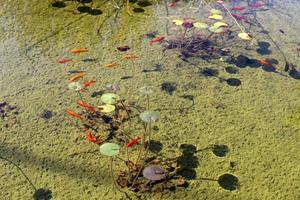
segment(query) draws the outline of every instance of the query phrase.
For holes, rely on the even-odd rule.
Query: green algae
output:
[[[33,182],[40,187],[46,186],[51,190],[54,199],[125,199],[112,188],[107,166],[109,160],[98,156],[99,153],[87,153],[71,156],[74,152],[90,152],[95,147],[77,136],[82,135],[62,114],[63,109],[75,104],[76,94],[66,89],[67,79],[66,72],[71,68],[88,70],[89,78],[96,78],[102,83],[111,83],[130,73],[132,69],[131,63],[124,64],[124,68],[108,71],[101,67],[102,62],[116,58],[115,49],[119,44],[128,44],[143,55],[141,67],[148,67],[158,62],[165,64],[162,73],[143,73],[136,71],[133,79],[120,82],[122,96],[127,97],[142,104],[136,92],[145,83],[159,89],[161,84],[166,80],[178,83],[178,89],[172,97],[158,90],[152,95],[151,102],[153,109],[161,109],[161,120],[157,125],[160,129],[153,139],[161,141],[163,147],[161,154],[172,158],[181,153],[176,150],[181,143],[195,144],[198,150],[196,154],[200,165],[194,169],[197,178],[191,181],[188,189],[164,195],[164,199],[298,199],[299,183],[297,179],[299,172],[299,140],[297,136],[299,129],[299,111],[298,107],[299,91],[295,86],[299,81],[253,68],[240,69],[239,74],[231,75],[222,72],[226,64],[210,63],[214,68],[218,69],[222,77],[229,78],[236,77],[242,80],[242,86],[234,88],[219,82],[216,78],[204,78],[198,75],[199,71],[191,65],[180,61],[174,52],[167,52],[162,56],[158,45],[153,47],[149,55],[148,41],[142,35],[149,31],[159,30],[159,34],[166,34],[160,23],[165,21],[155,17],[155,9],[147,7],[145,14],[138,14],[133,19],[125,13],[125,8],[116,18],[119,22],[111,32],[115,12],[106,12],[107,6],[102,7],[103,15],[95,16],[73,13],[76,8],[75,4],[63,10],[46,9],[49,2],[21,1],[15,4],[3,3],[0,9],[2,25],[5,31],[1,36],[1,52],[0,97],[1,101],[13,102],[21,108],[19,119],[22,123],[9,129],[3,127],[0,120],[1,136],[1,154],[17,162]],[[288,41],[282,44],[294,63],[299,63],[300,59],[294,56],[292,44],[296,38],[287,37],[299,33],[299,27],[290,27],[291,23],[299,24],[296,7],[286,4],[281,10],[292,14],[291,22],[284,19],[271,12],[266,17],[263,13],[258,17],[265,18],[269,29],[278,41]],[[12,199],[30,199],[33,194],[17,171],[0,161],[1,181],[0,186],[3,198]],[[200,179],[209,178],[216,179],[225,173],[237,175],[241,187],[231,192],[224,190],[215,182]],[[74,56],[75,63],[64,65],[58,65],[54,62],[61,56],[71,56],[66,52],[73,47],[86,47],[92,51],[87,54]],[[209,150],[199,151],[211,145],[227,145],[229,150],[225,157],[217,157]],[[51,120],[45,121],[37,116],[43,107],[53,111],[54,115]],[[99,58],[100,62],[94,63],[81,63],[79,60],[88,56]],[[245,43],[240,43],[234,54],[253,54],[240,49]],[[287,32],[286,36],[278,34],[275,29],[279,26]],[[190,59],[200,67],[208,65],[208,63]],[[182,95],[192,95],[195,102],[179,97]],[[272,56],[280,59],[280,55],[272,48]],[[97,33],[105,18],[109,18],[100,30],[101,34]],[[99,98],[93,98],[92,103],[99,104]],[[132,27],[131,40],[126,38]],[[175,69],[178,63],[183,67]]]

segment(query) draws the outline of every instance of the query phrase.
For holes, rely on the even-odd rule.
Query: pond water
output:
[[[128,4],[121,0],[80,0],[42,1],[36,0],[16,1],[8,0],[1,3],[0,12],[0,131],[0,189],[1,199],[137,199],[200,199],[264,199],[293,200],[300,199],[300,122],[300,71],[300,40],[298,36],[300,29],[300,0],[233,1],[167,0],[131,0]],[[136,160],[141,148],[143,158],[149,158],[144,166],[155,163],[160,166],[146,168],[149,181],[138,186],[135,193],[115,182],[126,165],[118,158]],[[116,143],[112,148],[98,151],[103,142]],[[237,34],[245,32],[247,38],[240,38]],[[177,170],[173,178],[168,172]],[[218,27],[212,25],[217,22],[224,22]],[[106,106],[103,102],[109,102],[115,106]],[[104,155],[114,155],[119,153],[118,157],[107,157]],[[79,87],[86,87],[79,91],[74,90]],[[156,175],[151,169],[159,169]],[[114,174],[112,180],[111,171],[112,165]],[[146,144],[151,135],[151,143]],[[141,114],[144,110],[152,110]]]

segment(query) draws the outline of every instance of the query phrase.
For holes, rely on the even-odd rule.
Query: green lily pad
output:
[[[211,14],[216,15],[221,15],[222,13],[222,11],[216,9],[212,9],[210,10]]]
[[[108,104],[113,104],[117,103],[120,99],[119,95],[112,93],[106,93],[102,95],[101,98],[100,98],[103,103]]]
[[[81,91],[79,90],[83,89],[83,85],[78,82],[72,82],[68,84],[68,87],[70,90]]]
[[[115,106],[114,105],[106,104],[107,105],[98,106],[98,107],[100,110],[100,112],[107,113],[113,112],[115,110]]]
[[[150,86],[144,86],[140,88],[139,91],[141,95],[149,95],[153,93],[154,91],[152,87]]]
[[[112,143],[105,143],[101,145],[100,148],[100,152],[102,155],[109,156],[114,156],[118,155],[120,150],[120,146],[118,144]]]
[[[160,117],[158,112],[152,111],[143,111],[145,112],[140,113],[140,119],[144,122],[149,123],[157,121]]]
[[[214,33],[221,33],[225,31],[222,27],[216,28],[218,27],[211,26],[213,27],[209,27],[209,31],[213,32]]]
[[[205,23],[200,22],[197,22],[193,23],[194,27],[198,28],[199,29],[204,29],[208,28],[208,25]]]

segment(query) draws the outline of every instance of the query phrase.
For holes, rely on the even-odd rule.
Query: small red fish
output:
[[[88,52],[88,49],[71,49],[70,52],[73,53],[81,53]]]
[[[251,4],[248,6],[254,9],[256,9],[261,7],[265,4],[258,2],[257,3]]]
[[[161,42],[166,38],[163,36],[159,36],[161,37],[157,37],[150,40],[150,44],[152,45],[154,43]]]
[[[84,88],[86,88],[96,83],[96,81],[92,80],[90,81],[85,81],[83,82]]]
[[[128,54],[123,57],[123,58],[127,60],[133,60],[139,58],[139,57],[133,54]]]
[[[140,139],[141,139],[139,136],[129,141],[126,145],[127,148],[133,147],[138,141]]]
[[[268,67],[272,67],[273,66],[271,62],[267,59],[261,59],[257,61],[259,62],[258,63],[263,66]]]
[[[72,62],[72,60],[70,59],[62,58],[58,60],[57,59],[57,63],[62,64],[64,64],[68,62]]]
[[[242,15],[238,14],[232,14],[233,17],[238,20],[246,20],[246,17]]]
[[[86,73],[84,72],[80,72],[78,73],[69,79],[70,82],[75,82],[82,78],[82,77],[86,75]]]
[[[84,119],[82,116],[75,112],[71,110],[66,110],[66,113],[70,116],[81,120],[85,120]]]
[[[98,142],[97,141],[96,137],[94,137],[91,131],[88,131],[86,134],[86,139],[91,142],[94,143]]]
[[[236,6],[238,7],[234,7],[230,10],[237,11],[241,11],[245,10],[245,7],[244,7]]]
[[[86,109],[93,112],[96,112],[96,108],[93,106],[87,103],[82,101],[83,100],[79,100],[77,101],[77,105],[78,105],[85,108]]]
[[[176,8],[177,5],[177,1],[176,0],[172,0],[174,1],[170,2],[169,7],[174,8]]]

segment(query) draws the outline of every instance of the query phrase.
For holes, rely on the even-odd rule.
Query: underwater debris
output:
[[[182,58],[186,59],[190,57],[200,57],[200,58],[208,61],[214,59],[218,59],[224,56],[228,55],[228,51],[218,47],[213,41],[206,38],[200,35],[194,35],[191,37],[179,38],[166,41],[162,46],[166,49],[177,49],[179,52]]]
[[[4,101],[5,102],[0,102],[0,119],[4,121],[5,122],[4,126],[5,128],[9,128],[17,124],[18,123],[17,116],[19,113],[18,108],[15,106],[13,106]]]
[[[123,46],[117,47],[117,51],[118,50],[122,52],[124,52],[130,50],[130,47],[127,45]]]

